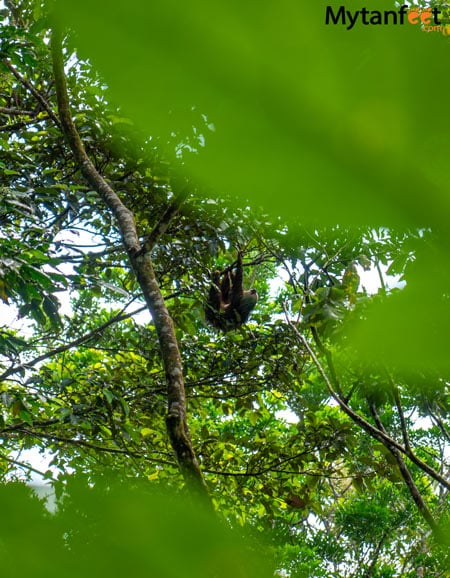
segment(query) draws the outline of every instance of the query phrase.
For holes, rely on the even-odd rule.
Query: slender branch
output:
[[[347,480],[349,477],[335,476],[331,474],[325,475],[323,471],[305,470],[287,470],[272,468],[266,468],[262,470],[249,470],[242,472],[219,470],[204,468],[205,473],[213,474],[226,477],[246,478],[259,477],[264,476],[268,473],[285,474],[291,476],[307,475],[312,477],[323,478],[330,480]]]
[[[10,433],[14,433],[22,429],[28,425],[26,422],[22,422],[18,423],[15,423],[1,429],[0,432],[1,437],[6,437],[6,435]],[[34,427],[42,427],[44,428],[55,424],[60,422],[60,419],[50,419],[45,421],[35,422],[33,424]]]
[[[380,264],[378,258],[376,261],[376,267],[379,277],[381,285],[382,290],[385,295],[386,292],[386,286],[383,274],[381,270]]]
[[[373,576],[376,566],[376,564],[378,560],[381,553],[382,548],[387,535],[388,534],[384,533],[383,534],[377,545],[373,554],[371,563],[369,567],[364,575],[364,578],[370,578]]]
[[[97,335],[102,333],[107,328],[113,324],[129,318],[147,309],[143,306],[133,311],[128,313],[120,312],[102,324],[91,331],[74,340],[69,343],[60,346],[37,357],[32,360],[11,367],[0,376],[0,383],[10,376],[24,369],[29,369],[35,366],[40,362],[66,351],[83,344],[87,342]]]
[[[58,127],[61,127],[60,122],[50,105],[47,101],[38,90],[34,87],[30,81],[20,74],[7,58],[1,60],[3,63],[12,73],[19,81],[22,85],[26,87],[29,92],[31,92],[36,99],[47,112],[49,116]]]
[[[285,304],[283,304],[287,322],[298,339],[308,352],[322,377],[327,388],[332,398],[337,402],[339,406],[353,421],[388,448],[392,447],[404,454],[421,469],[428,474],[440,484],[450,490],[450,482],[414,454],[411,450],[409,451],[403,446],[385,433],[381,431],[366,420],[356,412],[336,393],[330,380],[316,355],[307,341],[294,325],[290,322]]]
[[[400,397],[398,389],[391,378],[388,374],[388,378],[390,382],[397,410],[400,420],[403,442],[407,453],[412,451],[409,438],[406,421]]]
[[[315,342],[317,345],[321,353],[325,356],[327,363],[331,376],[332,381],[336,390],[340,397],[344,396],[343,395],[342,391],[337,375],[334,365],[331,353],[323,344],[318,334],[316,327],[311,327],[311,332]]]
[[[429,415],[432,421],[439,429],[445,438],[449,441],[450,441],[450,437],[449,433],[446,428],[439,415],[436,415],[436,414],[431,407],[429,403],[426,403]]]
[[[144,457],[143,453],[132,451],[125,449],[102,446],[80,439],[67,438],[65,437],[48,433],[41,433],[23,428],[18,431],[31,437],[35,437],[39,439],[47,439],[65,444],[80,446],[102,452],[127,455],[140,458]]]
[[[22,128],[29,125],[35,125],[46,120],[50,117],[46,115],[41,117],[37,119],[33,118],[27,120],[23,120],[10,124],[0,125],[0,132],[12,132]]]
[[[49,476],[45,473],[40,471],[33,467],[28,464],[19,461],[9,457],[2,453],[0,453],[0,459],[2,459],[9,463],[37,474],[46,479],[51,479],[52,481],[56,482],[56,481],[53,477],[49,478]]]
[[[387,446],[389,450],[394,457],[396,461],[404,481],[413,499],[417,506],[420,513],[430,528],[437,541],[442,542],[444,537],[439,527],[436,523],[429,509],[416,485],[412,476],[399,450],[391,446]],[[377,411],[374,403],[373,402],[369,404],[371,413],[380,431],[386,432]]]
[[[3,114],[11,116],[19,116],[23,115],[28,116],[36,116],[38,113],[38,111],[34,110],[35,111],[23,110],[15,108],[4,107],[0,106],[0,114]]]
[[[23,429],[22,428],[21,433],[41,439],[50,439],[65,444],[86,447],[95,451],[110,453],[121,454],[140,459],[145,457],[143,453],[135,452],[124,449],[101,446],[87,442],[83,440],[76,440],[59,436],[40,434],[36,432]],[[3,459],[8,462],[24,468],[42,476],[48,479],[48,475],[23,462],[13,459],[1,453],[0,454],[0,459]],[[166,465],[173,467],[176,466],[176,462],[158,458],[150,457],[149,459],[152,463]],[[56,481],[53,477],[51,481]]]

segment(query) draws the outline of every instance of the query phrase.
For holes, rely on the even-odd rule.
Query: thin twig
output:
[[[33,117],[40,113],[38,112],[40,111],[33,110],[35,111],[23,110],[15,108],[4,107],[0,106],[0,114],[5,114],[11,116],[33,116]]]
[[[29,90],[46,111],[55,124],[61,129],[60,121],[47,101],[37,89],[33,86],[31,82],[22,75],[11,63],[8,59],[4,58],[2,61],[3,63],[12,73],[19,81],[19,82]]]
[[[69,343],[62,345],[35,358],[34,359],[14,366],[5,371],[0,377],[0,382],[4,381],[5,379],[23,369],[30,369],[40,362],[61,353],[85,343],[97,335],[101,333],[107,328],[113,324],[129,318],[147,309],[147,307],[143,306],[129,313],[122,313],[128,305],[121,310],[122,311],[91,331],[74,340]]]
[[[0,454],[0,458],[4,460],[9,463],[37,474],[46,479],[50,479],[51,481],[56,482],[57,480],[51,476],[46,473],[40,471],[33,467],[28,464],[19,461],[9,457],[1,452]]]

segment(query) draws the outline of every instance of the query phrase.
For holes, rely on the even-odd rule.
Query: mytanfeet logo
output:
[[[326,6],[325,25],[340,25],[345,26],[348,31],[358,25],[371,26],[378,26],[395,25],[399,26],[408,25],[420,26],[421,29],[426,32],[441,32],[449,36],[450,32],[449,21],[445,10],[435,6],[422,7],[405,4],[394,10],[373,10],[365,7],[355,10],[349,10],[343,5],[336,7],[330,5]]]

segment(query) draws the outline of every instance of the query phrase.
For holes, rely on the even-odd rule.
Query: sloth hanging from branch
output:
[[[221,330],[225,332],[230,330],[239,328],[242,324],[246,323],[258,300],[258,295],[255,289],[243,290],[243,269],[242,254],[239,250],[235,271],[232,266],[221,275],[220,271],[215,271],[212,278],[212,284],[209,291],[207,302],[205,306],[205,315],[208,322],[217,329]]]

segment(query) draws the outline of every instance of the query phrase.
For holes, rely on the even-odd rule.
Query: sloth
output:
[[[221,275],[220,271],[215,271],[212,277],[212,282],[205,307],[205,315],[208,322],[214,327],[225,332],[230,330],[237,329],[247,321],[258,300],[258,295],[255,289],[243,290],[243,270],[242,255],[239,251],[235,273],[231,268]]]

